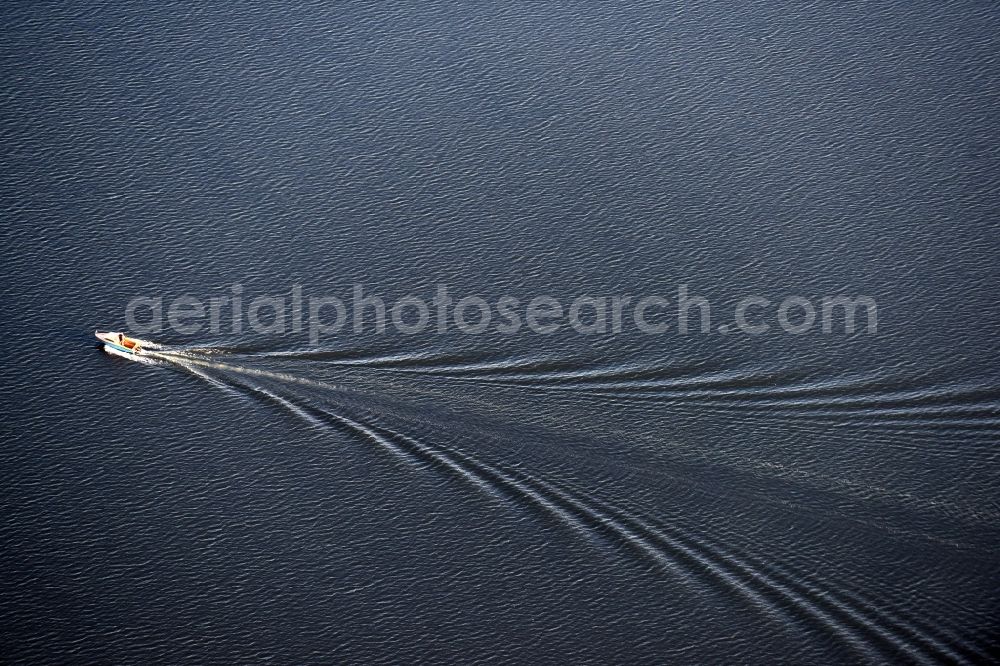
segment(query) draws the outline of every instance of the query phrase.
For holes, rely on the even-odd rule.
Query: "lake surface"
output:
[[[1000,250],[1000,9],[992,3],[704,3],[683,10],[656,3],[251,3],[216,8],[182,3],[14,3],[3,6],[2,206],[4,330],[2,660],[8,663],[306,663],[477,662],[564,663],[985,662],[999,654],[1000,310],[996,304]],[[148,342],[148,363],[133,363],[95,348],[93,329],[125,330],[131,300],[230,297],[235,284],[245,312],[254,298],[336,297],[350,307],[356,285],[390,305],[408,294],[430,302],[442,284],[454,298],[516,299],[522,317],[530,300],[544,295],[567,307],[580,296],[669,299],[648,313],[666,332],[640,331],[628,309],[620,331],[500,332],[493,323],[479,334],[433,323],[416,335],[366,322],[309,338],[309,327],[271,334],[222,312],[217,329],[132,331]],[[853,334],[842,322],[822,331],[822,297],[870,297],[877,305],[877,326],[863,307]],[[705,332],[696,306],[686,335],[670,316],[682,287],[711,304]],[[749,311],[766,332],[733,330],[735,307],[747,296],[763,299]],[[779,327],[778,303],[799,300]]]

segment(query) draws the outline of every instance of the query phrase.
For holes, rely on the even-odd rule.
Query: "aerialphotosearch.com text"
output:
[[[235,283],[223,294],[202,298],[186,294],[169,300],[152,296],[135,296],[126,305],[125,318],[130,331],[137,334],[158,333],[168,330],[186,336],[205,332],[238,334],[247,329],[263,335],[307,334],[312,345],[334,334],[384,334],[389,329],[405,335],[459,333],[473,335],[491,333],[509,335],[527,332],[544,335],[566,330],[585,335],[617,334],[632,329],[648,335],[681,334],[761,335],[772,331],[798,335],[814,332],[829,334],[877,333],[877,304],[871,296],[786,296],[780,299],[750,294],[724,310],[728,317],[718,324],[722,308],[713,309],[709,299],[694,292],[687,284],[680,284],[671,295],[584,295],[562,300],[548,295],[522,296],[506,295],[490,300],[472,295],[457,296],[445,285],[438,285],[431,296],[407,295],[389,301],[357,283],[345,297],[306,295],[301,285],[293,285],[288,293],[279,296],[246,294],[242,284]]]

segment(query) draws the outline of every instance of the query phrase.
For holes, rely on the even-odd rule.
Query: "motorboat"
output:
[[[127,336],[121,332],[113,331],[107,332],[95,331],[95,336],[103,345],[105,351],[118,355],[133,358],[143,354],[139,340]]]

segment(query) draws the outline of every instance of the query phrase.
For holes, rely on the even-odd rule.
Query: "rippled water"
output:
[[[17,663],[518,661],[523,662],[985,662],[998,654],[1000,311],[996,303],[1000,11],[986,3],[752,4],[738,13],[714,2],[683,10],[640,1],[627,8],[590,3],[391,4],[252,3],[233,9],[182,5],[10,3],[3,11],[3,296],[5,304],[2,660]],[[134,295],[215,297],[238,282],[250,297],[287,294],[293,285],[347,299],[356,283],[390,301],[406,294],[500,297],[673,294],[682,283],[712,301],[712,333],[580,335],[565,327],[552,334],[341,332],[318,341],[244,331],[150,334],[148,363],[132,363],[95,349],[93,328],[125,328],[125,305]],[[720,334],[714,328],[750,293],[778,302],[786,296],[869,295],[878,301],[878,333]]]

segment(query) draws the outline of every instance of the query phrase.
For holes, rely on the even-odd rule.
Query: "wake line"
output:
[[[782,614],[797,622],[799,618],[788,613],[786,602],[809,615],[853,646],[867,654],[872,638],[892,655],[903,652],[919,662],[928,658],[902,638],[871,623],[871,619],[846,604],[823,597],[828,593],[780,580],[733,554],[687,535],[666,533],[638,517],[596,498],[575,494],[524,472],[486,464],[454,449],[431,446],[413,438],[385,428],[363,423],[320,407],[301,405],[259,387],[245,386],[250,390],[262,395],[315,424],[321,421],[310,412],[317,412],[397,455],[410,453],[451,471],[491,495],[498,491],[538,507],[590,536],[595,530],[610,535],[641,552],[685,581],[701,569],[766,612]],[[907,626],[907,637],[959,661],[959,657],[933,638],[928,638]],[[283,380],[281,373],[263,373]],[[218,364],[232,370],[229,364]]]
[[[776,398],[771,396],[782,395],[784,389],[672,390],[649,391],[633,385],[615,384],[550,385],[442,375],[444,379],[466,382],[481,382],[500,387],[563,393],[605,399],[611,398],[639,404],[669,404],[739,409],[776,414],[778,409],[786,409],[791,416],[808,415],[814,417],[841,417],[849,415],[876,418],[888,424],[905,425],[907,420],[934,429],[965,429],[992,432],[1000,429],[1000,402],[971,401],[977,397],[994,399],[1000,396],[1000,390],[982,387],[968,387],[963,390],[947,387],[919,392],[896,393],[884,395],[866,395],[847,398]],[[808,388],[795,389],[796,394],[804,393]],[[956,404],[955,399],[969,401]],[[628,386],[628,390],[620,390],[622,386]]]
[[[252,376],[259,376],[286,382],[299,384],[327,390],[336,389],[337,386],[288,374],[252,368],[214,361],[203,360],[180,351],[159,351],[157,352],[147,352],[148,356],[181,365],[189,364],[209,368],[219,369]]]
[[[633,362],[605,367],[586,367],[577,362],[545,356],[532,356],[494,360],[466,360],[468,356],[427,352],[367,356],[348,351],[318,350],[273,350],[252,347],[182,348],[176,351],[190,357],[227,353],[244,354],[248,356],[323,361],[327,364],[387,369],[408,374],[441,376],[450,379],[519,387],[566,391],[588,391],[620,397],[636,397],[653,400],[716,400],[794,409],[825,408],[843,410],[882,410],[889,416],[896,410],[902,416],[951,411],[964,414],[1000,416],[1000,387],[958,384],[916,389],[897,389],[901,382],[870,374],[824,379],[788,384],[789,380],[803,380],[804,373],[778,367],[769,369],[718,369],[718,364],[705,360],[672,366],[652,366]],[[711,372],[703,372],[712,365],[716,366]]]
[[[468,377],[445,375],[447,379],[479,382],[518,388],[536,388],[554,391],[585,391],[594,394],[604,393],[611,396],[671,399],[681,400],[686,399],[709,398],[741,400],[767,406],[854,408],[862,409],[881,408],[959,409],[969,411],[977,410],[1000,414],[1000,403],[983,401],[1000,399],[1000,390],[992,387],[966,385],[937,387],[923,390],[914,390],[835,397],[843,393],[851,384],[842,384],[833,389],[830,382],[819,382],[787,387],[735,385],[751,375],[731,373],[719,373],[700,377],[680,377],[662,380],[639,380],[628,382],[585,382],[578,384],[554,384],[510,378]],[[753,382],[764,384],[771,380],[770,376],[756,378]],[[966,403],[955,405],[956,400]]]
[[[377,356],[359,356],[347,351],[313,350],[256,350],[255,346],[216,349],[210,348],[188,348],[178,352],[188,357],[218,353],[245,353],[249,356],[323,361],[335,365],[381,368],[409,374],[441,376],[452,380],[480,382],[496,385],[572,392],[581,391],[621,398],[680,401],[715,400],[741,408],[786,408],[792,410],[862,411],[871,416],[923,419],[938,419],[943,415],[964,415],[977,422],[955,423],[959,427],[997,428],[1000,420],[982,418],[1000,416],[1000,388],[967,384],[933,387],[926,389],[884,390],[894,384],[888,378],[871,375],[859,375],[788,385],[787,380],[801,378],[802,374],[783,369],[718,370],[702,374],[691,373],[710,364],[705,360],[677,366],[655,367],[634,363],[605,367],[580,367],[579,363],[542,356],[447,364],[456,360],[464,361],[463,356],[434,353],[405,353]]]
[[[867,610],[871,603],[849,592],[825,590],[814,585],[794,581],[795,571],[772,565],[695,536],[652,523],[581,490],[568,490],[522,471],[487,464],[453,448],[431,445],[385,427],[368,424],[314,405],[301,404],[267,389],[239,382],[239,386],[279,405],[315,425],[324,426],[324,417],[403,458],[427,461],[454,473],[486,493],[504,495],[539,508],[588,536],[602,533],[649,558],[684,581],[707,574],[709,579],[721,583],[767,613],[781,613],[796,622],[801,618],[789,613],[789,605],[808,615],[866,655],[876,642],[881,653],[894,656],[901,652],[920,663],[928,660],[930,654],[961,662],[963,657],[928,631],[899,616]],[[193,358],[181,351],[150,354],[185,367],[192,365],[330,390],[336,386],[288,374]],[[233,387],[189,366],[189,370],[220,388]],[[881,618],[889,619],[891,627],[878,626]],[[980,654],[967,645],[961,652]]]
[[[277,350],[259,345],[248,346],[182,347],[178,351],[206,356],[223,355],[245,356],[251,358],[278,358],[286,360],[304,360],[321,361],[325,364],[379,368],[409,368],[415,371],[432,372],[447,368],[462,369],[500,370],[512,367],[526,369],[540,367],[566,367],[574,364],[541,356],[491,361],[476,361],[471,355],[455,354],[445,354],[437,352],[418,352],[377,355],[369,355],[349,350],[330,350],[320,349],[298,350]]]

